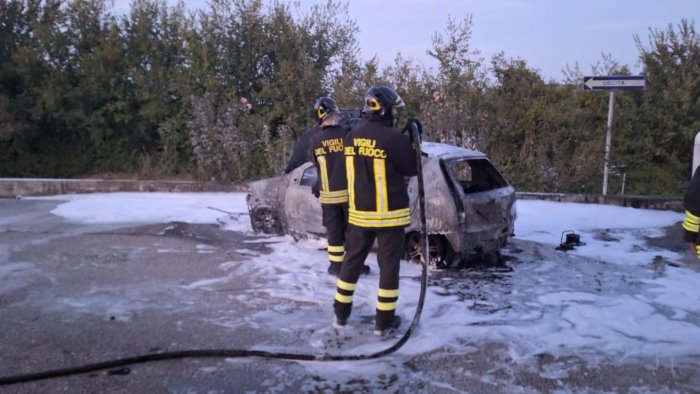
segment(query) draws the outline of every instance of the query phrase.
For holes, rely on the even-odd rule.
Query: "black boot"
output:
[[[401,320],[400,316],[396,315],[395,314],[393,322],[386,327],[379,327],[375,325],[374,335],[383,338],[393,333],[401,325]]]
[[[341,269],[341,264],[339,263],[331,263],[326,271],[330,274],[335,276],[339,276]]]

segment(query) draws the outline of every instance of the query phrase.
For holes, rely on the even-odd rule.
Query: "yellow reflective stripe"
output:
[[[320,197],[320,202],[324,204],[340,204],[348,202],[348,197],[346,196],[344,197],[330,198],[326,198]]]
[[[328,173],[327,168],[326,160],[324,156],[317,156],[317,160],[320,168],[319,169],[320,174],[321,178],[321,191],[328,191],[329,189]]]
[[[335,300],[341,303],[347,303],[345,304],[352,303],[352,296],[348,296],[337,293],[336,292],[335,299]]]
[[[390,289],[392,290],[379,288],[378,291],[378,296],[388,298],[395,297],[399,297],[399,290],[397,289]]]
[[[685,214],[686,216],[683,222],[682,227],[686,230],[690,232],[694,232],[696,233],[700,231],[700,217],[694,215],[686,209]]]
[[[379,158],[374,158],[372,162],[375,188],[375,210],[371,211],[360,211],[356,210],[356,184],[355,186],[356,177],[354,165],[354,155],[349,155],[346,149],[346,175],[348,183],[348,193],[349,223],[357,226],[374,228],[406,226],[410,224],[410,208],[405,208],[389,211],[389,195],[386,176],[386,160]]]
[[[320,191],[320,195],[319,198],[321,203],[330,204],[338,204],[348,202],[348,190],[340,190],[338,191]]]
[[[384,302],[377,302],[376,307],[377,310],[382,311],[388,311],[395,310],[398,303],[394,302],[388,302],[390,303]],[[337,300],[337,296],[336,294],[336,298]]]
[[[328,253],[329,261],[331,262],[338,263],[342,263],[343,259],[343,256],[341,255],[336,255]]]
[[[338,279],[337,283],[337,287],[343,290],[350,291],[354,291],[356,288],[357,284],[356,283],[352,283],[341,281],[343,280]]]
[[[349,211],[349,223],[363,227],[386,227],[405,226],[410,224],[410,208],[404,208],[393,211],[381,213],[374,212],[358,211],[355,210]]]
[[[355,205],[354,188],[355,183],[354,160],[354,156],[346,156],[346,176],[348,185],[348,195],[349,209],[355,209]]]
[[[684,222],[689,224],[690,225],[696,225],[700,224],[699,222],[692,220],[688,218],[686,218],[685,217]]]
[[[327,250],[329,252],[341,253],[345,251],[344,248],[344,246],[336,246],[328,245]]]
[[[682,227],[686,230],[690,232],[696,232],[694,233],[700,232],[700,226],[696,224],[691,224],[686,221],[683,222]]]
[[[331,197],[340,197],[347,196],[349,192],[345,189],[342,190],[332,191],[322,191],[320,192],[320,196]]]
[[[353,216],[359,219],[384,219],[382,218],[390,219],[399,218],[405,216],[410,216],[410,208],[402,208],[393,211],[379,212],[360,211],[354,209],[349,211],[349,216]]]
[[[385,160],[376,158],[373,161],[374,178],[376,194],[376,211],[380,213],[386,212],[388,209],[388,196],[386,180]]]
[[[329,198],[325,198],[321,197],[319,201],[323,204],[338,204],[347,203],[348,201],[348,197]]]
[[[339,195],[325,196],[322,194],[320,194],[320,198],[322,199],[333,200],[347,200],[348,196],[347,193],[346,193]]]
[[[406,226],[410,224],[410,217],[407,217],[403,219],[383,220],[361,220],[357,219],[349,218],[349,223],[360,227],[370,227],[374,228],[389,227]]]

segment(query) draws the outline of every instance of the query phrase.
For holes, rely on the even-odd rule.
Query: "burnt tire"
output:
[[[429,258],[428,263],[429,267],[441,269],[447,268],[450,264],[453,257],[453,253],[449,244],[443,235],[429,235],[428,240]],[[405,248],[407,260],[415,263],[420,264],[420,258],[422,251],[421,237],[419,232],[411,232],[406,235]]]
[[[281,222],[277,213],[270,208],[266,207],[260,207],[254,209],[251,215],[251,224],[254,232],[260,232],[266,234],[272,234],[281,235],[283,234]]]

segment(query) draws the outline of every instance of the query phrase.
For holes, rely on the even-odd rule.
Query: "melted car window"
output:
[[[299,184],[302,186],[311,186],[317,183],[317,170],[315,166],[310,166],[310,167],[306,169],[303,173],[302,178]]]
[[[481,192],[508,186],[507,182],[494,166],[486,159],[466,159],[458,160],[445,161],[445,163],[450,172],[465,193],[470,193]]]

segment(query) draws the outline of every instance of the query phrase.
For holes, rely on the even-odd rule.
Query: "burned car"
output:
[[[422,162],[425,193],[427,227],[431,267],[446,267],[456,263],[492,262],[500,255],[499,251],[513,234],[516,216],[515,191],[484,153],[441,143],[422,142],[423,155]],[[325,237],[325,229],[322,224],[320,203],[310,189],[317,181],[316,167],[310,162],[306,162],[286,175],[250,182],[247,201],[252,227],[255,232],[275,234],[289,234],[295,237],[305,237],[309,235]],[[406,229],[406,258],[416,260],[420,254],[420,221],[418,207],[418,190],[417,177],[407,178],[411,212],[411,223]]]

